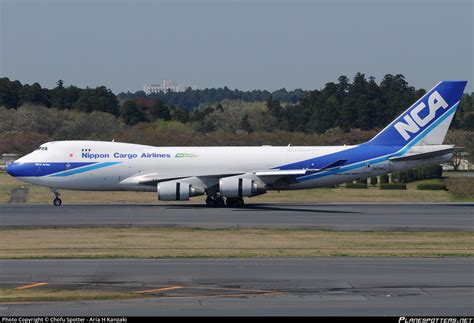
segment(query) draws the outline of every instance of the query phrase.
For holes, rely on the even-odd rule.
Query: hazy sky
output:
[[[227,86],[244,90],[288,88],[318,89],[343,74],[352,78],[357,71],[376,77],[378,82],[384,74],[404,74],[409,83],[417,87],[429,88],[442,79],[468,79],[468,91],[474,91],[473,34],[474,0],[430,1],[426,0],[378,1],[289,1],[189,1],[35,0],[0,0],[1,28],[0,75],[26,83],[38,82],[45,87],[53,87],[58,79],[63,79],[67,85],[89,86],[104,85],[116,92],[141,90],[144,83],[155,83],[167,78],[187,85],[196,84],[199,88]]]

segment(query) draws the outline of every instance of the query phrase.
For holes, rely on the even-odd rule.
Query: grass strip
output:
[[[346,256],[357,257],[384,257],[388,256],[407,257],[436,257],[453,256],[470,257],[474,255],[474,235],[470,232],[443,232],[381,231],[336,231],[305,229],[206,229],[172,228],[57,228],[33,229],[0,229],[0,259],[73,258],[79,259],[94,258],[224,258]]]
[[[113,300],[128,299],[149,297],[145,294],[142,295],[131,292],[96,291],[72,290],[54,290],[50,289],[42,290],[19,290],[4,288],[0,288],[0,303],[25,302],[52,301],[70,301],[101,300]]]

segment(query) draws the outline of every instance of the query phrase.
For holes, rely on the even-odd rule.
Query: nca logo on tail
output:
[[[426,104],[422,102],[413,108],[410,113],[404,116],[403,119],[407,122],[397,122],[394,126],[396,129],[405,140],[408,140],[411,136],[407,133],[411,133],[413,134],[418,132],[420,128],[425,126],[431,121],[435,118],[437,110],[442,108],[445,109],[449,106],[446,102],[436,90],[430,95],[428,99],[428,103],[429,113],[424,117],[420,117],[419,113],[426,108]]]

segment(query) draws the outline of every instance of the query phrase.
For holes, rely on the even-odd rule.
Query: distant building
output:
[[[177,84],[173,81],[169,80],[165,80],[160,84],[144,84],[143,89],[144,92],[148,95],[155,93],[159,93],[161,92],[165,93],[170,92],[184,92],[188,86]],[[190,87],[193,89],[197,89],[195,85],[194,85]]]
[[[453,158],[452,163],[450,163],[443,165],[443,170],[454,170],[454,164],[455,162],[458,166],[457,170],[464,171],[470,171],[474,170],[474,164],[470,162],[470,160],[466,157],[470,155],[468,152],[462,151],[460,152],[455,153]]]

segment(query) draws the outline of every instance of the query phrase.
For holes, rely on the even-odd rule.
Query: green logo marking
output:
[[[177,153],[175,156],[175,158],[190,158],[197,157],[197,154],[185,153]]]

